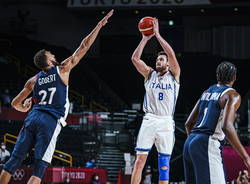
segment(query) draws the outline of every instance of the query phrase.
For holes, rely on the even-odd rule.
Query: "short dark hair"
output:
[[[43,69],[48,66],[47,62],[47,58],[45,54],[46,52],[46,50],[44,49],[40,50],[34,55],[34,63],[37,68],[42,69]]]
[[[226,84],[234,80],[234,76],[236,75],[237,71],[237,69],[234,64],[233,64],[229,62],[223,62],[219,64],[216,70],[216,73],[217,81],[223,83],[221,84]]]
[[[168,59],[168,55],[164,52],[166,51],[161,51],[157,53],[157,57],[161,55],[165,55]]]

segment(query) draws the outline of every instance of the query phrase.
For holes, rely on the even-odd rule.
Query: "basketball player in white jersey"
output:
[[[138,135],[136,148],[137,154],[131,178],[131,184],[139,184],[141,180],[141,175],[149,152],[154,143],[158,152],[159,180],[159,184],[167,184],[169,179],[169,163],[174,144],[174,126],[175,128],[173,117],[176,101],[178,94],[179,88],[180,68],[174,52],[170,45],[163,39],[159,32],[159,24],[157,19],[155,18],[153,22],[154,35],[153,35],[147,36],[143,35],[142,39],[132,56],[132,62],[140,74],[142,74],[145,79],[144,84],[146,92],[145,94],[143,108],[145,115]],[[144,63],[141,59],[142,52],[146,44],[153,36],[155,36],[163,49],[163,51],[158,53],[156,61],[156,71]]]

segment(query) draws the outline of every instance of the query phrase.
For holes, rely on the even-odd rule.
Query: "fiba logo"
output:
[[[22,180],[25,175],[25,171],[22,169],[17,169],[13,176],[12,176],[14,180]]]

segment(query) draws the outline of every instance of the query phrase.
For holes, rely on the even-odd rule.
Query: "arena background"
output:
[[[235,125],[245,147],[249,145],[250,109],[249,73],[250,63],[250,2],[246,0],[166,0],[152,0],[148,1],[130,0],[111,1],[107,0],[34,0],[1,0],[0,5],[0,86],[1,92],[0,139],[6,142],[7,148],[11,153],[13,146],[14,136],[18,135],[25,114],[18,113],[11,108],[9,102],[22,88],[26,80],[38,71],[33,65],[33,56],[39,50],[44,48],[55,54],[58,61],[61,61],[72,54],[81,41],[110,9],[114,9],[114,13],[109,22],[101,31],[94,44],[76,68],[72,71],[70,81],[70,90],[71,112],[68,119],[69,125],[63,129],[59,137],[57,149],[73,156],[72,168],[86,168],[84,171],[60,171],[59,175],[64,172],[63,180],[65,176],[71,176],[72,182],[78,183],[77,177],[71,173],[78,172],[85,172],[86,176],[91,178],[94,173],[101,172],[100,176],[107,175],[102,181],[113,183],[129,183],[129,174],[133,165],[134,148],[143,113],[141,109],[144,93],[143,78],[136,70],[131,62],[130,58],[141,38],[137,25],[140,19],[145,16],[158,17],[160,25],[160,32],[173,48],[175,52],[181,68],[181,85],[175,114],[176,126],[176,142],[171,163],[170,182],[183,182],[182,147],[186,137],[184,130],[184,124],[187,117],[199,96],[207,87],[216,82],[215,70],[217,65],[223,61],[229,61],[235,64],[238,69],[237,80],[234,87],[242,95],[242,102]],[[156,53],[162,49],[154,37],[147,45],[143,53],[143,58],[149,66],[155,66]],[[151,167],[152,183],[157,183],[157,154],[154,148],[150,153],[147,165]],[[70,167],[70,161],[65,163],[66,156],[58,152],[50,167],[66,167]],[[229,181],[235,179],[239,170],[243,169],[243,165],[235,155],[235,160],[229,161],[236,164],[230,172]],[[23,168],[32,165],[32,151],[25,161]],[[44,183],[56,183],[56,179],[52,177]],[[95,159],[95,166],[87,165],[91,159]],[[23,181],[13,180],[14,184]],[[97,169],[89,172],[88,168]],[[83,181],[89,183],[90,179]],[[15,176],[21,177],[22,173]]]

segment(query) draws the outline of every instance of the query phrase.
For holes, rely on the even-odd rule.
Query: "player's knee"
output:
[[[11,156],[10,158],[5,164],[3,168],[3,169],[12,175],[13,175],[17,168],[21,166],[23,159],[20,158],[15,156]]]
[[[160,154],[158,158],[159,174],[159,180],[169,180],[169,167],[170,155],[164,155]]]
[[[40,160],[36,159],[35,161],[33,173],[32,175],[42,179],[43,176],[47,167],[48,167],[48,163],[42,160]]]

